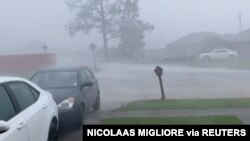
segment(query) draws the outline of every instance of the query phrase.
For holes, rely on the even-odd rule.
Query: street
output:
[[[165,91],[166,99],[198,99],[203,98],[207,99],[222,98],[239,98],[250,97],[250,90],[249,86],[250,80],[250,71],[240,70],[219,69],[197,68],[178,66],[160,65],[164,70],[162,78]],[[91,114],[87,119],[86,124],[100,124],[101,117],[112,116],[110,111],[132,101],[143,100],[160,99],[161,95],[159,83],[158,79],[154,72],[154,70],[157,65],[146,64],[105,63],[99,64],[98,69],[95,74],[98,79],[101,93],[101,112]],[[72,134],[60,139],[60,141],[78,141],[82,140],[82,131],[72,133]],[[133,116],[139,115],[134,113],[133,112]],[[149,116],[150,112],[145,115]]]
[[[249,86],[250,80],[250,71],[239,70],[219,69],[196,68],[177,66],[160,65],[164,70],[163,78],[163,82],[165,93],[167,99],[192,99],[207,98],[211,99],[218,98],[239,98],[250,97],[250,90]],[[100,65],[100,71],[96,72],[96,75],[99,80],[100,89],[101,89],[102,110],[107,111],[111,110],[129,102],[139,100],[160,99],[161,95],[159,83],[158,79],[154,72],[154,70],[157,65],[143,64],[130,64],[106,63]]]

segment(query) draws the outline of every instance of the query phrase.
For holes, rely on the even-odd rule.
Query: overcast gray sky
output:
[[[243,21],[243,29],[250,28],[250,0],[140,0],[141,18],[155,25],[155,29],[152,33],[147,35],[146,39],[147,47],[150,48],[156,47],[158,48],[189,33],[202,31],[223,33],[235,33],[239,31],[238,17],[239,11],[242,11]],[[0,48],[15,48],[32,40],[36,40],[46,44],[51,47],[56,48],[68,48],[72,47],[79,48],[84,47],[93,42],[97,42],[100,45],[102,45],[101,36],[97,35],[91,35],[77,34],[72,40],[65,29],[65,24],[74,17],[74,13],[70,12],[70,11],[63,0],[0,0]]]

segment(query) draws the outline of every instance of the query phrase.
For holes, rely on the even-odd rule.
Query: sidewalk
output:
[[[94,113],[90,119],[91,120],[88,120],[86,124],[100,124],[100,120],[102,119],[111,118],[117,118],[136,117],[166,117],[185,116],[203,116],[222,115],[235,115],[239,117],[242,121],[245,124],[250,125],[250,109],[248,108],[236,108],[232,109],[186,109],[170,110],[166,110],[138,111],[127,111],[115,112],[111,111],[107,112],[102,112]]]

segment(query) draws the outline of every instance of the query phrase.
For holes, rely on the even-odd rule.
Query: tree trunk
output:
[[[106,20],[104,8],[103,4],[103,0],[101,0],[101,11],[102,25],[103,40],[104,44],[104,56],[105,54],[104,59],[105,61],[109,61],[110,58],[109,57],[108,42],[107,36],[106,25]]]

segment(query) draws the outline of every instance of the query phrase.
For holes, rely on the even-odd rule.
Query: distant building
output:
[[[209,32],[192,33],[166,45],[166,48],[167,54],[171,56],[176,55],[184,54],[196,56],[201,53],[203,52],[207,52],[217,48],[227,48],[232,49],[238,51],[241,57],[250,57],[250,29],[249,29],[237,34],[232,34],[220,35],[215,33]]]
[[[247,30],[240,32],[242,33],[237,34],[231,38],[229,38],[229,40],[233,48],[234,49],[238,51],[240,55],[240,56],[245,57],[250,57],[250,29],[247,29]]]
[[[166,45],[166,49],[168,53],[168,54],[172,55],[177,54],[190,54],[195,55],[199,54],[204,46],[204,42],[207,38],[211,37],[220,38],[221,36],[215,33],[207,32],[200,32],[198,33],[192,33],[177,40],[173,42]]]
[[[10,55],[0,55],[0,72],[29,72],[37,70],[42,68],[51,66],[56,65],[57,61],[57,57],[56,54],[48,53],[50,54],[28,54]]]

